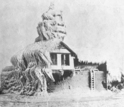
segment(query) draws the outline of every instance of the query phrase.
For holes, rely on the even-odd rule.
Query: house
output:
[[[38,42],[33,43],[29,45],[23,49],[19,51],[16,55],[12,56],[11,61],[14,67],[22,71],[27,71],[25,75],[24,76],[26,75],[27,80],[31,77],[35,76],[35,75],[31,73],[37,68],[41,68],[41,71],[44,72],[44,71],[46,72],[46,69],[50,71],[49,74],[53,74],[53,76],[55,81],[53,82],[57,83],[67,77],[73,75],[73,71],[75,71],[74,62],[75,59],[77,59],[77,56],[74,51],[71,50],[61,39],[55,38],[54,39],[46,40]],[[46,73],[44,73],[45,77],[46,75],[46,80],[50,82],[49,79],[51,79],[49,75]],[[42,76],[40,76],[38,77],[41,79]],[[27,70],[28,69],[30,70]]]
[[[58,82],[65,78],[73,75],[73,73],[74,73],[78,74],[73,78],[73,81],[77,81],[75,84],[71,83],[75,86],[73,87],[82,87],[82,89],[87,89],[91,88],[91,80],[90,69],[94,66],[96,66],[97,65],[99,70],[94,72],[95,74],[93,75],[95,75],[93,79],[94,79],[94,85],[95,89],[101,90],[104,89],[102,82],[105,82],[106,80],[106,76],[107,72],[102,68],[106,68],[106,64],[103,64],[101,67],[101,64],[95,64],[88,65],[81,63],[79,63],[79,66],[83,66],[83,68],[81,67],[78,72],[77,69],[75,69],[75,64],[74,64],[77,57],[76,53],[70,48],[62,41],[59,39],[55,38],[50,40],[40,42],[36,42],[27,46],[27,47],[19,52],[18,53],[16,56],[12,57],[11,61],[13,64],[18,64],[25,70],[24,65],[27,69],[28,64],[31,62],[36,62],[38,63],[36,64],[41,66],[41,68],[46,66],[45,64],[47,63],[51,69],[56,82]],[[90,66],[91,68],[89,68]],[[79,72],[79,75],[78,73]]]
[[[62,42],[60,42],[57,44],[55,45],[58,45],[57,48],[51,51],[50,54],[52,62],[51,68],[53,69],[51,70],[74,70],[75,69],[74,66],[74,59],[78,58],[77,57],[77,56],[74,51],[69,48],[65,43],[61,41]]]
[[[54,74],[54,71],[61,70],[59,71],[69,70],[73,71],[75,69],[74,66],[74,60],[78,58],[77,57],[76,53],[67,46],[64,42],[59,39],[51,39],[51,40],[39,42],[36,42],[27,46],[27,47],[20,51],[15,55],[11,58],[11,61],[14,66],[17,66],[18,62],[19,64],[22,68],[27,68],[27,64],[29,64],[31,62],[36,62],[40,64],[40,66],[44,67],[45,66],[44,62],[45,62],[49,65],[53,72]],[[51,62],[53,63],[48,63]]]

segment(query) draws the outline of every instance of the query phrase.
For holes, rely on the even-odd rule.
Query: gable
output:
[[[69,47],[63,42],[61,42],[61,45],[71,53],[71,55],[75,57],[76,58],[77,58],[77,54]]]
[[[56,49],[50,52],[53,53],[51,52],[60,53],[69,53],[67,54],[71,53],[67,48],[60,43]]]
[[[64,42],[60,42],[55,50],[54,50],[50,52],[63,53],[69,53],[73,56],[77,58],[77,56],[75,52],[67,46]]]

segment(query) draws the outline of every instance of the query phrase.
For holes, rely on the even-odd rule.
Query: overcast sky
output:
[[[10,60],[11,56],[29,44],[34,42],[34,39],[38,36],[36,28],[38,23],[41,21],[41,15],[48,10],[51,1],[54,1],[55,5],[58,10],[61,9],[63,12],[63,16],[67,29],[67,36],[65,37],[65,41],[78,55],[80,60],[85,60],[96,62],[108,61],[108,66],[113,66],[114,64],[114,71],[111,70],[111,72],[116,72],[115,68],[116,69],[120,69],[117,65],[121,65],[122,68],[123,63],[124,49],[124,1],[122,0],[1,0],[0,3],[0,65],[1,69],[7,65],[10,65]]]

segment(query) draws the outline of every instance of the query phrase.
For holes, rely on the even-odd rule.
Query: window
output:
[[[51,60],[53,65],[57,65],[57,54],[55,53],[51,53],[50,56],[51,56]]]
[[[61,61],[62,65],[69,65],[69,54],[62,54],[61,56],[61,60],[62,62]]]

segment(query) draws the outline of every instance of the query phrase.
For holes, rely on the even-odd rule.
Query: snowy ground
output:
[[[95,92],[97,91],[91,91],[83,93],[80,89],[75,89],[77,90],[70,90],[72,91],[66,90],[59,92],[52,93],[46,94],[45,93],[38,96],[29,97],[25,96],[11,95],[0,95],[0,107],[124,107],[124,100],[123,102],[124,96],[124,91],[117,93],[113,93],[109,91]]]

